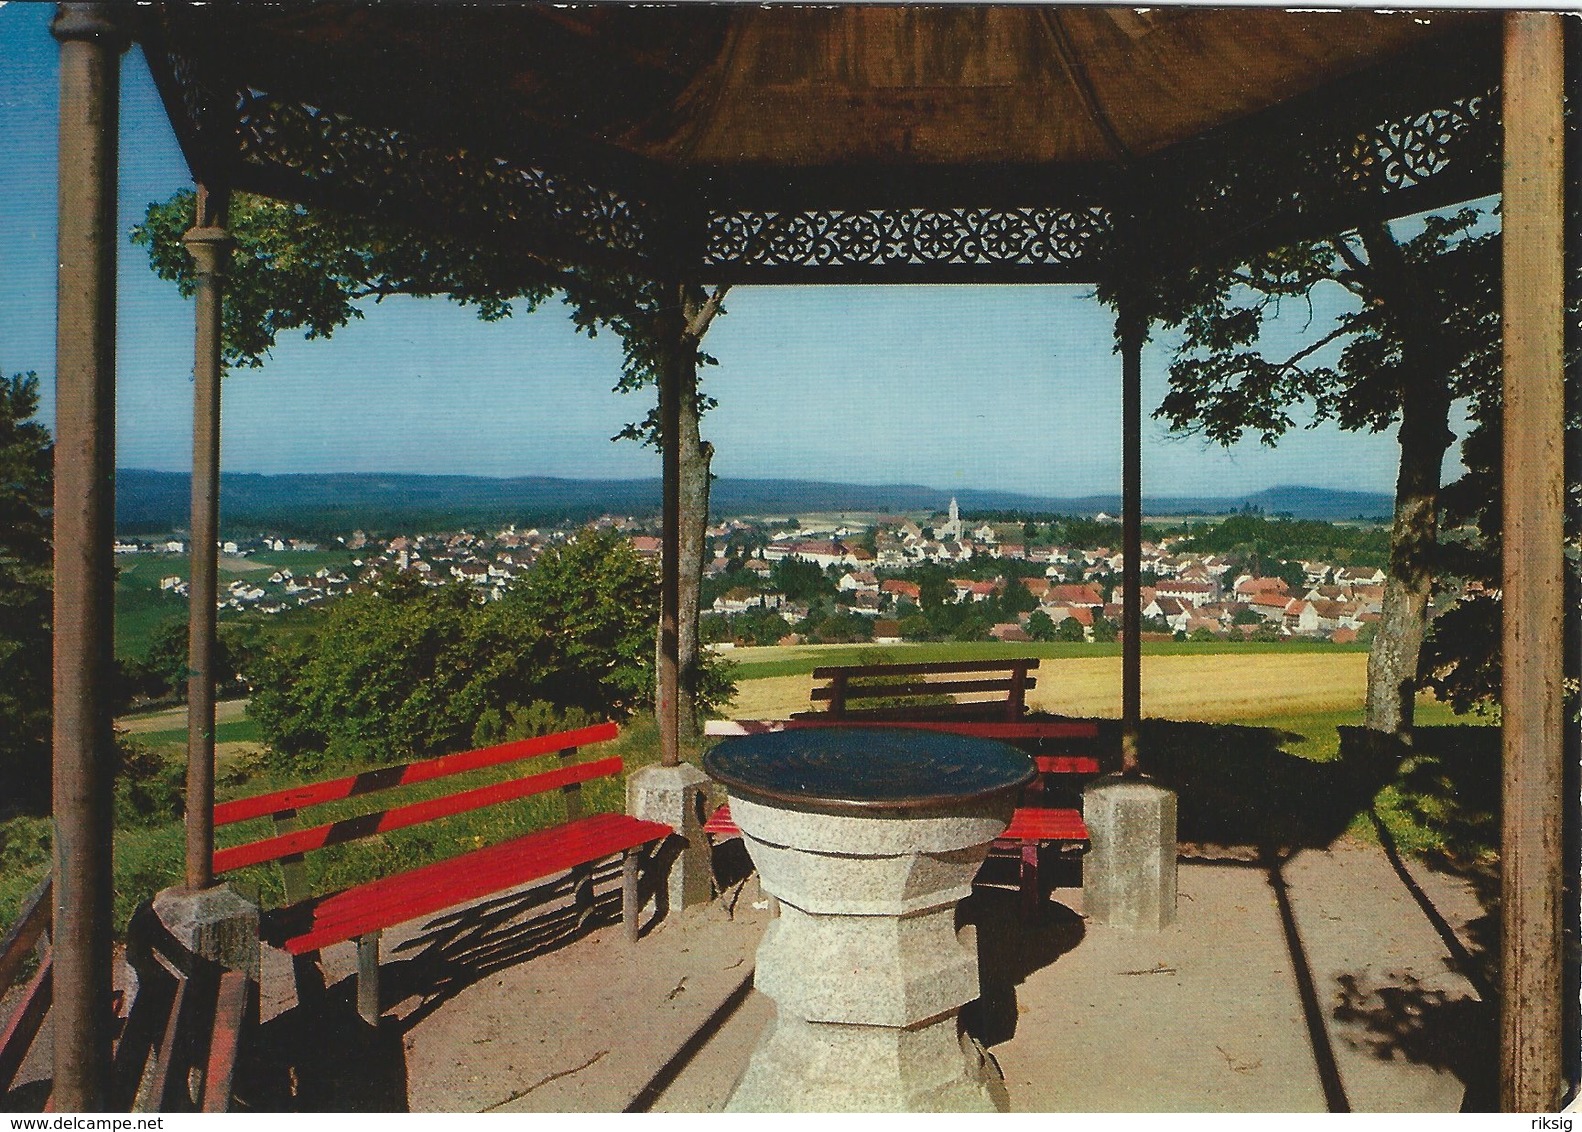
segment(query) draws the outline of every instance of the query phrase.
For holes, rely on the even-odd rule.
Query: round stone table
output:
[[[727,739],[704,756],[703,766],[728,792],[732,814],[767,893],[779,899],[781,914],[771,922],[757,952],[755,985],[777,1008],[727,1106],[729,1111],[993,1111],[1004,1106],[1004,1085],[980,1048],[959,1030],[958,1010],[980,994],[976,941],[971,929],[955,930],[955,912],[995,839],[1010,823],[1018,792],[1035,773],[1031,758],[1001,743],[920,729],[798,729]]]

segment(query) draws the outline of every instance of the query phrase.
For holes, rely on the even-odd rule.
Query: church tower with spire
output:
[[[962,540],[962,528],[957,499],[952,496],[948,508],[948,521],[940,531],[938,536],[942,539],[949,539],[958,541]]]

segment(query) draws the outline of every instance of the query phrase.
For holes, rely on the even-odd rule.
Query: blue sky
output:
[[[703,423],[723,477],[772,476],[1018,490],[1057,496],[1119,490],[1120,388],[1109,317],[1083,287],[969,287],[737,288],[705,344],[722,365],[707,372],[706,386],[721,404]],[[390,471],[601,478],[658,475],[655,454],[609,437],[647,410],[639,395],[614,394],[620,344],[606,335],[592,342],[576,334],[559,304],[491,326],[445,301],[396,299],[379,305],[328,341],[284,340],[264,369],[237,373],[225,384],[222,465],[227,471]],[[0,368],[41,375],[46,422],[53,419],[56,47],[47,30],[53,4],[7,4],[0,11],[0,296]],[[118,466],[176,470],[190,467],[191,306],[153,276],[140,249],[123,243],[119,263]],[[1390,493],[1398,455],[1393,433],[1362,437],[1326,427],[1291,434],[1273,452],[1249,440],[1227,451],[1145,422],[1144,477],[1147,495],[1236,494],[1283,482]],[[138,50],[123,60],[120,226],[128,231],[149,204],[191,182]],[[1170,342],[1159,341],[1144,354],[1144,405],[1149,412],[1163,397]]]

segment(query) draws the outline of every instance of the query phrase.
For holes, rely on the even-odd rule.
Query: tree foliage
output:
[[[1305,416],[1309,427],[1328,421],[1346,430],[1378,432],[1397,424],[1401,452],[1381,627],[1370,653],[1365,723],[1385,731],[1408,731],[1435,564],[1442,462],[1453,437],[1449,430],[1451,404],[1469,397],[1474,417],[1486,416],[1499,371],[1499,235],[1475,207],[1423,218],[1417,233],[1404,239],[1383,222],[1369,222],[1352,231],[1106,289],[1106,298],[1119,303],[1124,286],[1155,321],[1179,331],[1182,342],[1169,368],[1170,388],[1157,413],[1175,428],[1228,445],[1249,434],[1272,446]],[[1307,325],[1295,335],[1279,316],[1293,306],[1307,308]]]
[[[1184,551],[1211,553],[1238,552],[1273,559],[1322,559],[1341,564],[1383,565],[1389,555],[1389,528],[1374,525],[1344,526],[1316,520],[1279,519],[1244,512],[1228,516],[1219,522],[1197,527],[1180,548]]]
[[[228,366],[260,366],[282,332],[301,331],[309,338],[327,337],[364,313],[360,304],[397,295],[443,297],[474,309],[485,322],[510,317],[518,307],[531,311],[559,293],[577,329],[591,338],[607,330],[620,338],[624,360],[614,390],[625,393],[656,386],[666,367],[676,367],[682,388],[681,438],[683,492],[694,520],[682,530],[680,661],[688,708],[703,706],[724,669],[709,670],[697,647],[697,621],[711,449],[698,435],[698,417],[714,403],[698,389],[697,368],[716,361],[696,347],[712,318],[722,311],[723,290],[706,297],[696,285],[682,288],[628,274],[548,263],[501,245],[488,245],[408,228],[385,220],[319,210],[245,194],[233,194],[227,226],[238,244],[227,275],[222,356]],[[147,249],[153,271],[190,295],[196,286],[192,263],[180,240],[197,216],[195,194],[185,189],[164,202],[151,203],[131,239]],[[640,420],[627,425],[616,437],[658,444],[658,404]],[[696,713],[683,711],[684,730],[690,730]]]
[[[818,565],[795,557],[787,557],[775,562],[771,569],[770,578],[771,588],[784,594],[793,601],[809,602],[836,595],[836,586]]]
[[[1056,640],[1056,626],[1048,614],[1042,610],[1037,610],[1030,615],[1025,625],[1026,631],[1034,641],[1045,642]]]
[[[1235,263],[1200,266],[1157,282],[1152,298],[1155,320],[1182,333],[1182,344],[1170,368],[1170,389],[1156,414],[1174,427],[1227,445],[1250,433],[1271,447],[1306,414],[1309,429],[1329,420],[1349,431],[1382,431],[1398,421],[1404,397],[1426,382],[1443,384],[1452,396],[1472,396],[1485,404],[1498,366],[1498,238],[1478,209],[1425,217],[1421,232],[1401,242],[1381,227],[1283,247]],[[1308,330],[1295,342],[1272,324],[1293,305],[1307,310]],[[1432,351],[1443,364],[1427,375],[1413,368],[1424,326],[1433,329]],[[1348,300],[1330,322],[1313,329],[1318,304],[1335,305],[1337,299]],[[1398,300],[1402,289],[1422,299],[1427,309],[1403,311]]]
[[[123,700],[135,700],[185,702],[189,667],[189,621],[184,618],[173,618],[160,625],[151,636],[147,649],[142,657],[122,663]],[[236,694],[241,690],[239,667],[231,645],[230,635],[222,628],[216,637],[214,654],[212,659],[214,675],[220,697]]]
[[[612,532],[584,532],[574,541],[546,552],[524,579],[509,587],[501,601],[480,603],[469,586],[426,587],[404,574],[328,606],[321,629],[310,638],[285,640],[268,647],[248,673],[254,689],[250,710],[277,756],[290,763],[380,762],[459,749],[494,738],[502,723],[539,702],[580,717],[622,718],[653,701],[652,624],[657,614],[658,582],[652,567]]]
[[[36,419],[38,381],[34,373],[0,376],[0,782],[7,784],[0,807],[38,808],[48,802],[50,777],[52,564],[51,559],[52,473],[53,445],[47,428]]]

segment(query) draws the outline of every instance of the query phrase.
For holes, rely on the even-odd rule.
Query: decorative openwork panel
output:
[[[1379,160],[1378,184],[1383,191],[1391,192],[1424,184],[1457,166],[1475,165],[1492,155],[1495,139],[1494,107],[1498,103],[1493,91],[1454,100],[1448,106],[1380,124],[1369,141]]]
[[[636,261],[648,252],[652,226],[638,203],[578,177],[461,149],[434,144],[403,130],[368,126],[345,116],[307,104],[278,100],[265,92],[248,89],[236,97],[237,141],[242,168],[255,167],[332,189],[336,196],[425,212],[437,225],[519,234],[527,243],[562,253],[569,248]]]
[[[1131,186],[1133,222],[1118,227],[1117,242],[1131,271],[1179,270],[1193,263],[1231,260],[1302,239],[1321,238],[1372,221],[1384,220],[1481,196],[1497,190],[1498,99],[1485,90],[1428,104],[1398,99],[1392,113],[1380,120],[1378,107],[1338,109],[1325,118],[1314,114],[1301,132],[1291,137],[1279,121],[1264,122],[1257,131],[1232,132],[1148,164]]]
[[[1060,207],[826,210],[772,211],[748,210],[717,213],[710,218],[704,261],[708,268],[789,268],[1050,267],[1067,268],[1086,261],[1110,226],[1108,211],[1097,205],[1073,208]]]

